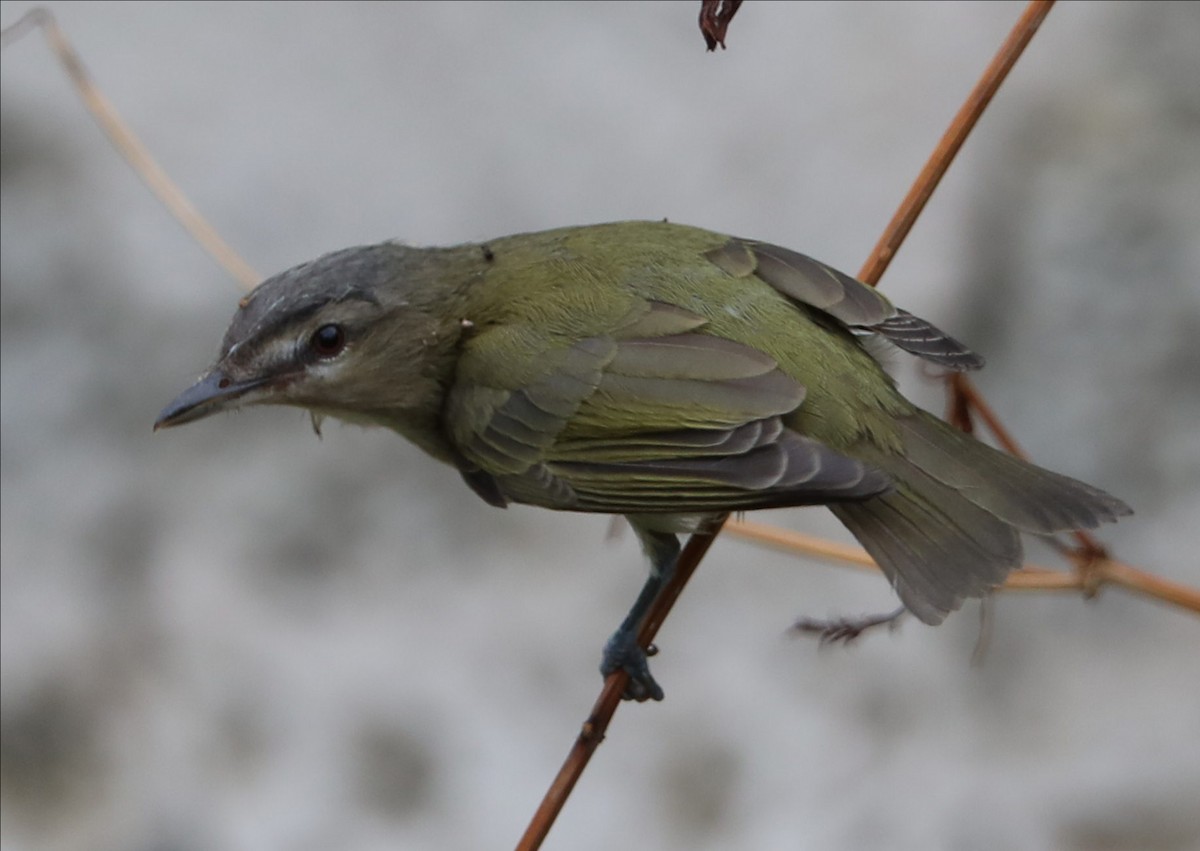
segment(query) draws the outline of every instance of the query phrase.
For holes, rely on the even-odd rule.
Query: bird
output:
[[[600,672],[627,671],[626,700],[662,700],[663,693],[637,640],[638,629],[672,573],[680,551],[679,534],[700,530],[727,512],[826,504],[877,562],[907,610],[927,624],[937,624],[968,599],[986,596],[1024,559],[1020,535],[1089,529],[1133,512],[1107,492],[994,449],[916,406],[900,393],[884,362],[896,348],[950,371],[978,370],[984,360],[960,342],[847,274],[790,249],[662,220],[619,222],[561,228],[448,247],[414,247],[396,240],[335,251],[266,279],[240,301],[213,364],[158,414],[155,431],[256,404],[307,408],[317,425],[325,417],[393,430],[456,471],[475,494],[494,507],[520,503],[556,510],[624,515],[650,561],[650,574],[630,611],[604,646]]]

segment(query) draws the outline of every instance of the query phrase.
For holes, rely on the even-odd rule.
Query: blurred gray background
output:
[[[5,851],[208,851],[510,847],[521,832],[598,692],[598,651],[642,582],[644,565],[631,536],[606,542],[606,519],[485,506],[450,472],[393,435],[328,424],[319,442],[300,411],[259,410],[153,436],[153,417],[212,357],[240,292],[147,193],[90,121],[39,36],[4,50],[2,87],[2,571],[0,575],[0,841]],[[695,25],[698,3],[111,4],[51,4],[106,93],[199,208],[264,275],[336,248],[397,237],[419,244],[451,243],[568,224],[661,217],[778,242],[855,272],[969,88],[1024,4],[745,4],[730,30],[728,51],[707,55]],[[881,579],[720,540],[660,636],[663,705],[624,706],[546,846],[563,849],[1200,849],[1200,623],[1180,611],[1112,589],[1090,604],[1072,595],[1002,596],[984,664],[972,668],[978,606],[931,630],[916,624],[827,651],[784,634],[793,618],[886,610],[894,599]],[[987,354],[980,385],[1036,460],[1122,495],[1139,514],[1100,535],[1121,558],[1183,582],[1200,582],[1200,3],[1059,4],[970,142],[884,280],[885,292]],[[759,520],[841,538],[825,510],[760,513]],[[940,392],[900,362],[907,387],[937,411]],[[4,2],[0,22],[10,25],[30,4]]]

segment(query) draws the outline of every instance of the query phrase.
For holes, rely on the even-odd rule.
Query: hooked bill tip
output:
[[[226,409],[230,404],[246,393],[263,385],[266,379],[256,379],[240,382],[233,381],[219,370],[213,369],[179,395],[160,412],[153,426],[153,431],[189,423]]]

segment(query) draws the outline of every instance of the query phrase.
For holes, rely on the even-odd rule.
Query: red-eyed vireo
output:
[[[878,562],[910,612],[934,625],[968,598],[985,595],[1022,561],[1021,532],[1040,534],[1095,526],[1131,512],[1123,502],[1095,488],[996,451],[917,408],[901,395],[872,352],[883,340],[950,370],[978,369],[982,359],[930,324],[896,307],[877,291],[810,258],[781,247],[664,222],[624,222],[524,234],[449,248],[415,248],[392,242],[337,251],[268,279],[239,304],[214,366],[161,412],[155,427],[175,426],[239,406],[283,403],[355,423],[389,427],[456,469],[479,496],[498,507],[514,501],[563,510],[625,514],[652,560],[651,578],[606,648],[601,670],[629,670],[628,698],[662,698],[636,640],[637,629],[680,552],[676,533],[697,528],[713,513],[826,503]]]

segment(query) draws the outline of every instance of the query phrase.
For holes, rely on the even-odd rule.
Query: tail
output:
[[[921,410],[899,421],[905,452],[861,458],[884,469],[895,481],[895,490],[861,502],[831,504],[830,508],[878,563],[908,609],[925,623],[938,624],[967,598],[984,596],[1024,560],[1019,532],[1046,534],[1073,529],[1089,529],[1133,512],[1125,503],[1097,488],[1041,468],[991,448]]]

